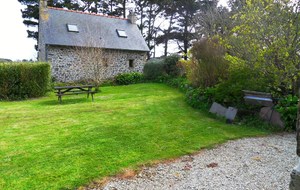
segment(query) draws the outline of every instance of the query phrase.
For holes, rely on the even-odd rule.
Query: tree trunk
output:
[[[184,42],[183,40],[184,46],[184,50],[183,48],[184,56],[184,60],[187,60],[188,56],[187,58],[188,46],[189,41],[188,36],[188,18],[187,15],[185,19],[184,34]]]
[[[169,36],[171,32],[173,19],[174,14],[172,14],[170,18],[169,26],[166,34],[167,34],[165,38],[164,52],[164,56],[167,56],[168,52],[168,42],[170,38]]]

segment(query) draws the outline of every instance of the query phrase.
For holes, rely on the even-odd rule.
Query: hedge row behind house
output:
[[[0,100],[18,100],[22,99],[38,97],[43,96],[47,92],[50,80],[50,64],[41,62],[27,63],[19,63],[0,63]]]

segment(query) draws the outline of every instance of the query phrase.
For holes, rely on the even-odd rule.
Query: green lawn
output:
[[[53,92],[47,97],[27,101],[9,102],[0,102],[0,189],[72,189],[87,184],[93,180],[116,174],[125,168],[136,168],[140,165],[148,163],[152,161],[172,158],[191,153],[203,148],[232,139],[248,136],[264,135],[269,132],[258,129],[241,126],[229,125],[209,117],[205,114],[186,105],[183,94],[162,84],[140,84],[135,85],[112,87],[103,87],[101,93],[95,95],[94,103],[84,95],[63,97],[63,102],[60,106]]]

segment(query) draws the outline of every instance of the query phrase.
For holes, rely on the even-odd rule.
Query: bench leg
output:
[[[87,94],[87,98],[89,98],[89,93],[90,95],[89,91]]]
[[[94,100],[93,95],[95,94],[93,93],[91,93],[92,99],[93,102]]]
[[[59,94],[58,99],[59,103],[61,104],[62,103],[62,99],[60,95]]]

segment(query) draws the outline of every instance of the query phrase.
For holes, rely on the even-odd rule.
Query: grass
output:
[[[83,95],[63,97],[63,104],[59,105],[53,93],[46,97],[32,100],[11,102],[0,102],[0,189],[72,189],[87,184],[93,180],[116,174],[126,168],[136,169],[140,164],[147,164],[157,160],[173,158],[186,154],[192,153],[204,147],[211,147],[216,144],[224,142],[230,139],[268,134],[270,132],[257,128],[242,126],[228,125],[212,118],[203,113],[191,108],[184,102],[182,94],[176,90],[161,84],[139,84],[135,85],[112,87],[103,87],[101,93],[95,95],[95,101],[92,102]]]

